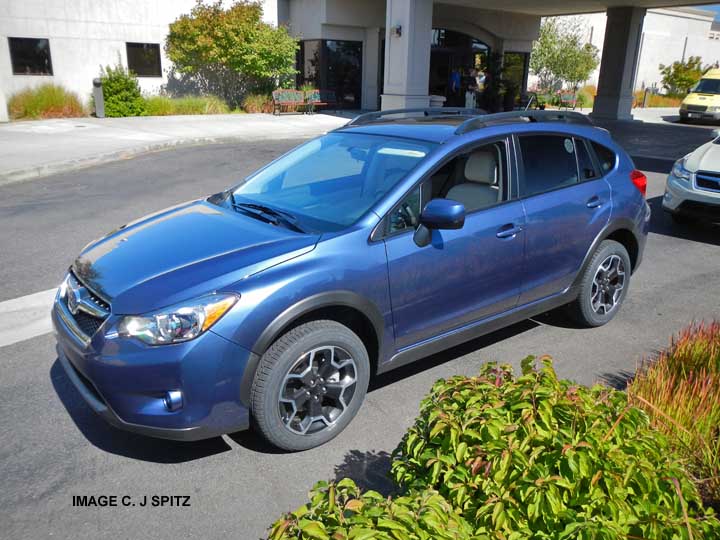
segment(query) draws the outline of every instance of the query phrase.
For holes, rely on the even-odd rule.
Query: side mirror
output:
[[[438,230],[445,229],[459,229],[463,227],[465,219],[465,208],[463,204],[449,199],[433,199],[426,205],[421,214],[420,219],[420,223],[429,229],[434,229]]]
[[[720,137],[720,129],[714,129],[711,131],[711,135],[713,139]]]

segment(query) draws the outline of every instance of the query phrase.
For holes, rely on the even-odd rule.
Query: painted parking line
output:
[[[51,332],[52,328],[50,313],[52,305],[57,289],[52,289],[5,301],[0,302],[0,347],[6,346]]]

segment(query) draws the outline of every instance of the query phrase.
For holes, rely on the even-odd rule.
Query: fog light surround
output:
[[[166,392],[164,399],[164,403],[167,410],[171,412],[175,412],[183,407],[183,396],[181,390],[173,390]]]

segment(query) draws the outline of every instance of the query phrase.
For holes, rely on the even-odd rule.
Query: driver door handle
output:
[[[602,202],[598,196],[593,196],[587,201],[586,206],[591,209],[598,208],[602,206]]]
[[[504,239],[512,238],[522,231],[522,228],[512,223],[504,225],[500,228],[496,234],[497,238]]]

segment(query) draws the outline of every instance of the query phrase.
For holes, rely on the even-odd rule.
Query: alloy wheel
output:
[[[620,256],[614,254],[607,257],[599,266],[593,279],[591,293],[591,306],[594,312],[600,315],[606,315],[613,311],[617,306],[622,295],[622,292],[625,286],[626,275],[624,262]]]
[[[318,432],[334,425],[347,409],[353,397],[357,380],[357,367],[355,361],[347,351],[339,347],[329,345],[313,349],[299,357],[287,373],[282,384],[278,403],[280,418],[287,429],[295,433],[304,435]]]

